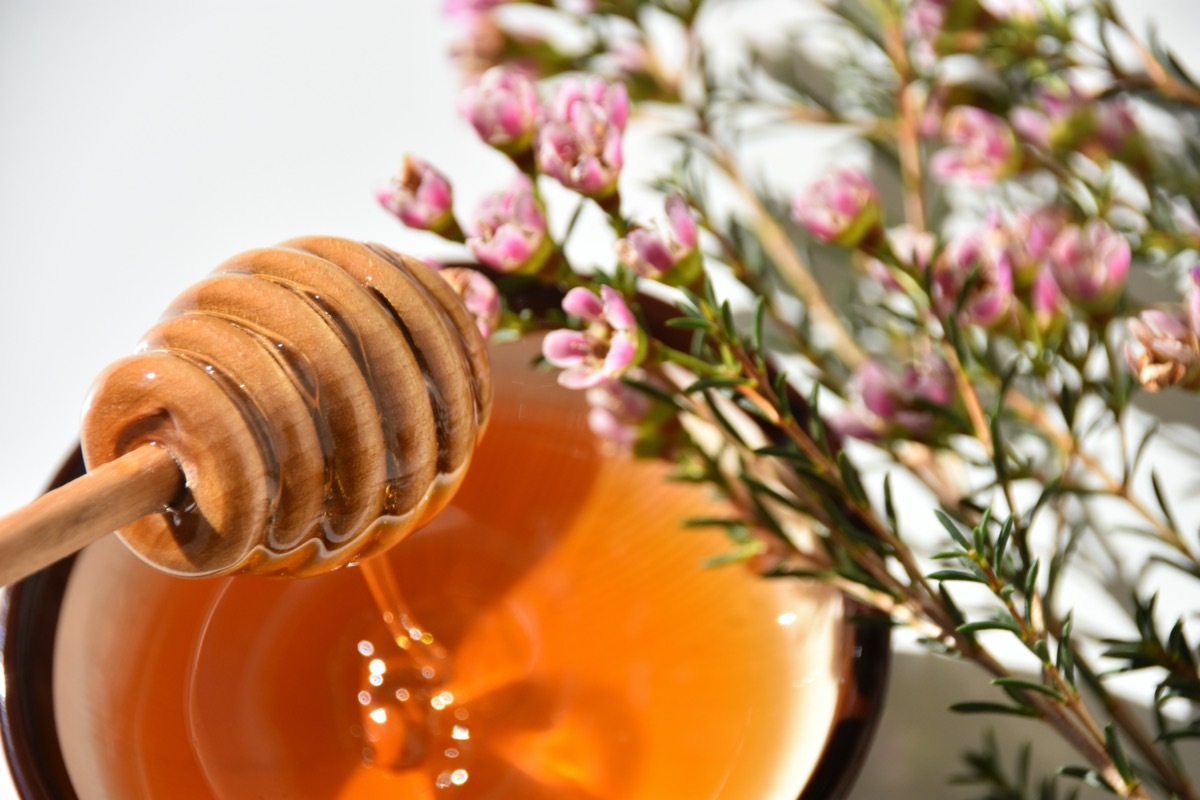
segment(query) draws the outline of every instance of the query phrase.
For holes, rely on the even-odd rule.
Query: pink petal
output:
[[[576,287],[567,292],[562,302],[562,309],[569,314],[590,322],[597,322],[602,319],[604,312],[604,305],[594,293],[582,287]]]
[[[558,377],[559,384],[568,389],[579,390],[589,389],[606,381],[608,377],[596,369],[584,367],[572,367],[560,373]]]
[[[698,231],[696,223],[684,198],[677,194],[671,194],[666,199],[664,205],[670,225],[671,234],[676,242],[689,252],[696,248],[698,241]]]
[[[556,366],[563,368],[572,368],[580,366],[591,355],[591,344],[585,335],[581,332],[565,329],[561,329],[549,332],[543,340],[542,347],[543,355],[547,361]]]
[[[606,285],[600,287],[601,295],[603,302],[603,315],[607,322],[615,329],[619,331],[631,331],[637,328],[637,322],[621,294],[611,287]]]
[[[600,373],[607,378],[617,377],[633,365],[637,350],[635,341],[627,333],[619,332],[612,337],[607,355]]]

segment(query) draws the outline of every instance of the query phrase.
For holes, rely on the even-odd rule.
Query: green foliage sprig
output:
[[[720,563],[747,562],[765,576],[826,581],[920,634],[931,650],[979,665],[990,686],[952,706],[962,714],[1013,715],[1045,722],[1078,752],[1081,762],[1044,781],[1032,776],[1027,749],[1007,771],[995,740],[968,754],[957,782],[981,786],[990,798],[1073,797],[1080,781],[1124,797],[1200,799],[1177,745],[1200,734],[1197,634],[1183,618],[1161,630],[1154,593],[1122,586],[1133,636],[1106,638],[1080,626],[1067,578],[1085,544],[1112,552],[1131,531],[1151,543],[1151,554],[1122,572],[1160,562],[1200,580],[1200,540],[1183,528],[1145,452],[1158,429],[1131,407],[1140,391],[1200,389],[1200,153],[1191,134],[1200,124],[1200,86],[1154,36],[1140,39],[1108,0],[1061,4],[1045,0],[826,0],[817,36],[793,35],[769,43],[728,34],[729,4],[711,0],[458,0],[448,5],[463,33],[454,55],[467,77],[461,107],[483,141],[510,159],[516,181],[460,223],[446,176],[416,161],[380,200],[403,221],[466,247],[465,266],[496,280],[502,291],[465,296],[485,326],[509,336],[547,330],[543,353],[569,387],[587,390],[597,433],[637,454],[673,461],[676,478],[711,485],[729,499],[729,515],[692,521],[725,529],[733,544]],[[797,192],[760,153],[818,125],[839,131],[864,155]],[[1153,676],[1153,730],[1108,686],[1111,674],[1137,671]],[[893,487],[901,479],[923,485],[934,507],[914,521],[926,536],[905,536]],[[625,163],[626,126],[641,126],[674,155],[651,164]],[[615,249],[574,256],[584,210],[607,221]],[[633,174],[665,198],[654,220],[627,202]],[[1031,668],[1019,671],[995,655],[1000,638],[1018,642]],[[574,204],[565,214],[550,214],[551,183],[567,188]],[[1175,142],[1147,133],[1154,114],[1171,119]],[[1149,305],[1137,290],[1156,280],[1172,299]],[[888,459],[882,482],[861,466],[868,451]],[[933,553],[916,544],[932,532],[944,545]],[[1136,522],[1114,524],[1111,508]]]

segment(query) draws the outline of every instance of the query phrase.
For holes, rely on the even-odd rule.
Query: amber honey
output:
[[[151,571],[111,539],[82,555],[65,602],[55,661],[56,717],[69,772],[81,798],[587,798],[591,799],[796,798],[829,732],[836,700],[840,602],[801,584],[761,580],[740,567],[705,569],[701,561],[727,546],[718,532],[679,529],[680,520],[712,511],[695,487],[665,483],[659,466],[603,456],[586,428],[581,399],[524,367],[525,355],[500,353],[497,406],[487,437],[455,502],[435,522],[392,550],[371,570],[393,577],[403,604],[380,606],[358,567],[303,580],[256,578],[185,581]],[[416,635],[408,648],[395,643],[411,627]],[[420,670],[436,669],[434,683],[421,683]]]

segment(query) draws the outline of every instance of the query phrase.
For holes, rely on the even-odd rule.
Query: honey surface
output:
[[[827,735],[838,685],[831,674],[837,648],[838,602],[799,584],[758,579],[739,567],[704,569],[700,561],[727,546],[718,532],[679,529],[680,519],[713,512],[696,488],[666,483],[658,466],[601,457],[585,425],[581,397],[558,390],[551,379],[524,369],[525,353],[499,353],[495,415],[462,491],[436,522],[384,555],[411,610],[449,656],[446,708],[434,716],[437,735],[422,734],[429,711],[405,706],[407,656],[395,645],[358,567],[303,580],[256,578],[184,581],[155,573],[110,539],[84,555],[68,593],[56,660],[56,713],[69,769],[81,796],[135,798],[596,798],[795,798]]]

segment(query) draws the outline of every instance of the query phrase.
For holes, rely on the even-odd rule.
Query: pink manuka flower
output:
[[[879,228],[881,209],[878,191],[868,176],[857,168],[843,167],[817,180],[793,200],[793,218],[822,242],[854,247]]]
[[[1015,283],[1022,288],[1030,286],[1045,270],[1049,257],[1050,249],[1056,237],[1070,222],[1065,210],[1050,205],[1036,210],[1019,212],[1011,222],[1002,223],[997,220],[992,225],[989,233],[995,247],[1001,250],[1010,263]]]
[[[463,90],[459,98],[459,109],[485,143],[503,152],[513,154],[523,152],[531,146],[539,112],[536,90],[530,78],[520,70],[498,66],[488,70],[473,84]]]
[[[667,229],[661,232],[646,228],[633,228],[626,238],[620,239],[614,245],[619,260],[640,276],[655,279],[661,278],[679,267],[690,265],[697,253],[698,237],[698,228],[683,197],[677,194],[671,194],[663,201],[668,222]]]
[[[586,395],[589,407],[588,424],[594,434],[622,448],[629,448],[636,443],[639,435],[639,427],[651,409],[651,399],[644,393],[618,380],[610,380],[588,389]]]
[[[841,435],[871,441],[897,434],[918,437],[926,436],[934,430],[938,421],[937,408],[950,408],[956,400],[957,390],[953,374],[944,360],[931,354],[897,371],[872,358],[855,372],[850,381],[851,405],[829,419],[830,426]]]
[[[543,354],[548,362],[563,369],[558,378],[559,384],[572,389],[587,389],[619,377],[636,363],[640,333],[635,318],[621,295],[613,287],[601,286],[599,296],[581,286],[571,289],[564,298],[562,306],[567,313],[588,323],[583,331],[564,329],[552,331],[543,339]]]
[[[1020,154],[1013,132],[1003,119],[979,108],[968,106],[956,106],[948,112],[943,123],[943,137],[948,145],[934,155],[930,164],[933,174],[942,180],[984,185],[996,182],[1013,174],[1020,165]]]
[[[1114,97],[1096,103],[1094,109],[1096,128],[1093,144],[1086,151],[1087,155],[1109,157],[1136,165],[1147,160],[1146,141],[1139,127],[1132,106],[1124,97]]]
[[[476,270],[458,267],[446,267],[439,270],[440,275],[448,282],[462,300],[465,307],[472,316],[482,336],[486,339],[495,331],[499,323],[501,314],[501,302],[497,287],[489,278]]]
[[[1062,294],[1055,280],[1048,270],[1043,270],[1036,275],[1030,288],[1030,306],[1033,316],[1035,325],[1043,332],[1050,331],[1066,318],[1066,308]]]
[[[919,230],[908,224],[902,224],[886,231],[885,236],[888,248],[900,269],[911,275],[923,275],[930,266],[937,244],[936,238],[931,232]],[[867,276],[886,292],[903,292],[904,288],[893,273],[892,268],[877,258],[870,257],[865,260],[864,266]]]
[[[1118,154],[1128,146],[1131,140],[1139,137],[1139,129],[1131,106],[1124,98],[1118,97],[1095,103],[1096,133],[1100,142],[1110,154]]]
[[[539,169],[557,180],[568,188],[590,197],[603,198],[614,192],[623,163],[622,134],[629,115],[629,103],[624,84],[609,83],[595,77],[585,79],[567,78],[560,83],[549,106],[545,111],[545,119],[537,135],[536,156]]]
[[[1090,101],[1078,88],[1069,84],[1041,88],[1034,93],[1034,105],[1030,107],[1018,107],[1011,112],[1012,125],[1023,138],[1044,149],[1058,151],[1073,148],[1091,135],[1097,125]]]
[[[467,244],[481,262],[501,272],[533,273],[543,265],[552,248],[547,232],[546,218],[527,180],[522,177],[509,190],[488,196],[482,202],[476,214],[473,230],[467,239]]]
[[[886,233],[887,242],[895,258],[910,273],[919,274],[924,272],[931,263],[937,244],[935,235],[905,223],[890,229]]]
[[[1009,260],[993,248],[985,236],[974,232],[951,243],[942,254],[934,268],[932,283],[933,303],[939,315],[945,318],[953,315],[957,309],[959,322],[989,328],[997,327],[1008,320],[1013,306],[1013,277]]]
[[[1093,220],[1082,228],[1072,225],[1061,231],[1051,245],[1049,263],[1051,272],[1066,299],[1090,311],[1107,310],[1116,302],[1124,288],[1131,259],[1131,249],[1127,240],[1101,220]]]
[[[400,175],[387,186],[377,191],[377,199],[384,208],[395,215],[406,225],[412,228],[437,232],[445,230],[453,223],[452,190],[448,178],[422,159],[410,155],[405,157]]]
[[[1144,141],[1131,106],[1123,97],[1098,99],[1086,95],[1070,84],[1051,88],[1042,88],[1034,94],[1034,107],[1021,107],[1014,109],[1011,116],[1014,128],[1027,140],[1044,149],[1059,152],[1075,149],[1096,160],[1114,158],[1134,163],[1145,156]]]
[[[1149,391],[1154,392],[1171,386],[1180,385],[1195,389],[1200,382],[1200,339],[1195,328],[1178,313],[1149,308],[1138,316],[1127,320],[1127,325],[1133,341],[1126,343],[1124,353],[1126,361],[1136,379]]]

